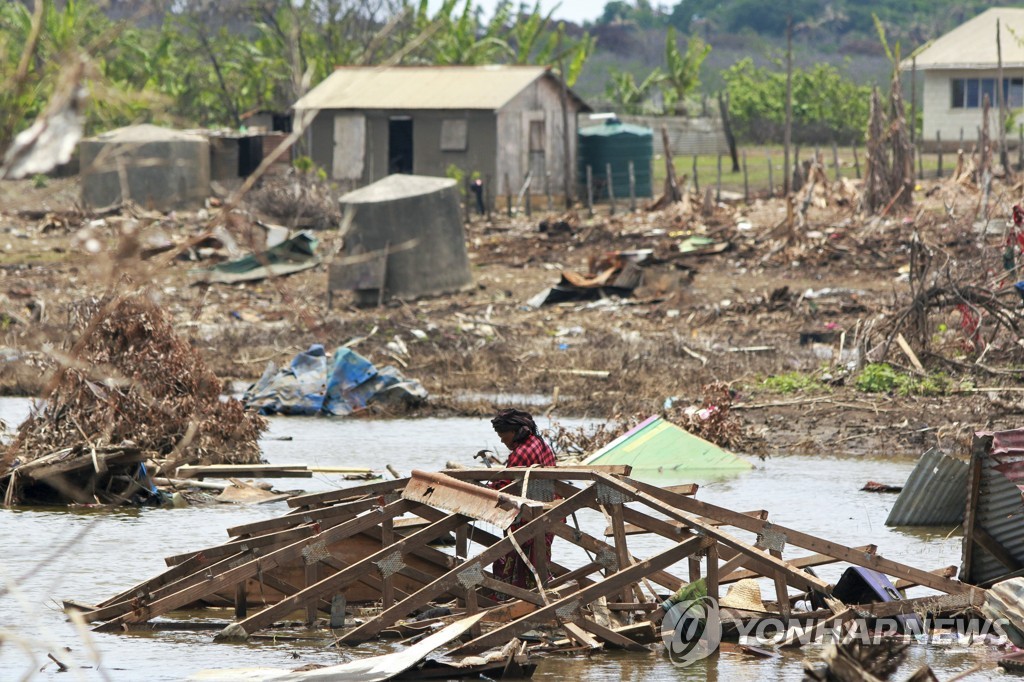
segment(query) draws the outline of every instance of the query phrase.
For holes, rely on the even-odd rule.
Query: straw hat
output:
[[[719,600],[719,606],[721,607],[761,612],[767,612],[762,600],[759,584],[753,579],[743,579],[731,586],[727,594]]]

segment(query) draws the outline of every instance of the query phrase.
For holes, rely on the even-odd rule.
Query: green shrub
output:
[[[871,363],[865,367],[857,377],[855,385],[858,390],[870,393],[886,393],[896,389],[898,376],[891,366],[886,363]]]
[[[764,379],[763,384],[768,390],[779,393],[786,394],[806,390],[819,389],[825,387],[815,375],[793,371],[788,373],[770,376]]]

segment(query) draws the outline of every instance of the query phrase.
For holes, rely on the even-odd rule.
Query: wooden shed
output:
[[[470,178],[474,173],[491,182],[488,192],[503,196],[510,188],[518,193],[529,173],[531,194],[543,194],[547,182],[552,193],[563,194],[567,168],[570,179],[576,162],[577,114],[592,110],[547,68],[536,66],[487,65],[465,66],[340,67],[295,104],[296,117],[314,116],[305,133],[313,161],[328,171],[331,178],[351,188],[367,185],[396,172],[444,177],[453,166]],[[565,159],[565,135],[569,141],[569,159]]]

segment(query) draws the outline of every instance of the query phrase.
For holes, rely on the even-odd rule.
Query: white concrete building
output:
[[[998,137],[997,42],[997,19],[999,24],[1003,72],[1002,87],[1008,110],[1017,113],[1017,120],[1024,123],[1024,9],[1010,8],[992,8],[937,39],[916,56],[917,84],[920,89],[923,80],[923,119],[922,140],[928,148],[934,148],[938,133],[945,148],[956,148],[962,135],[965,142],[975,142],[982,124],[982,107],[985,94],[989,96],[991,104],[990,133],[993,138]],[[901,64],[906,78],[915,64],[909,58]],[[1015,130],[1007,140],[1016,142],[1018,136]]]

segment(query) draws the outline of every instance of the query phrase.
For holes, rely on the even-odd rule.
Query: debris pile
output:
[[[654,486],[631,478],[629,465],[545,468],[453,469],[437,473],[414,471],[410,477],[290,498],[290,513],[228,529],[228,542],[167,558],[168,570],[94,606],[65,601],[99,632],[124,632],[176,626],[162,615],[207,604],[234,607],[234,622],[212,621],[221,641],[247,640],[266,628],[289,624],[297,611],[303,614],[301,624],[318,627],[337,645],[353,645],[383,636],[411,637],[458,623],[467,626],[471,639],[446,652],[450,659],[498,649],[503,652],[594,651],[605,647],[645,652],[652,643],[687,636],[684,605],[688,596],[703,595],[716,600],[729,588],[717,611],[725,638],[769,631],[778,633],[764,643],[790,647],[814,641],[817,625],[894,621],[927,629],[934,627],[913,614],[929,613],[936,617],[981,607],[986,590],[953,580],[948,572],[929,572],[881,557],[874,545],[851,547],[770,522],[766,510],[739,512],[695,499],[697,485]],[[523,587],[499,581],[489,568],[497,560],[517,551],[533,575],[549,577]],[[546,538],[581,549],[588,557],[580,566],[562,565],[569,553],[524,552],[523,545]],[[807,569],[837,562],[851,565],[834,586]],[[455,554],[433,548],[430,543],[453,533]],[[933,592],[912,598],[905,591],[918,585]],[[495,481],[509,482],[499,491],[482,484]],[[604,532],[586,532],[591,518]],[[647,557],[633,555],[642,542]]]
[[[422,403],[427,397],[427,392],[419,382],[405,377],[393,366],[378,368],[356,352],[345,346],[339,347],[329,361],[321,344],[314,344],[307,351],[297,354],[288,366],[279,369],[274,362],[269,362],[261,378],[247,390],[242,399],[245,407],[255,409],[261,414],[346,416],[366,409],[371,405],[384,408],[408,408]]]
[[[83,303],[78,310],[79,336],[52,382],[44,408],[29,417],[20,427],[5,456],[0,481],[8,504],[17,501],[125,502],[137,490],[153,490],[144,462],[151,460],[168,472],[185,463],[252,463],[260,461],[258,438],[267,426],[262,418],[245,412],[239,400],[221,400],[222,382],[206,367],[200,354],[178,335],[160,306],[145,296],[136,294]]]

